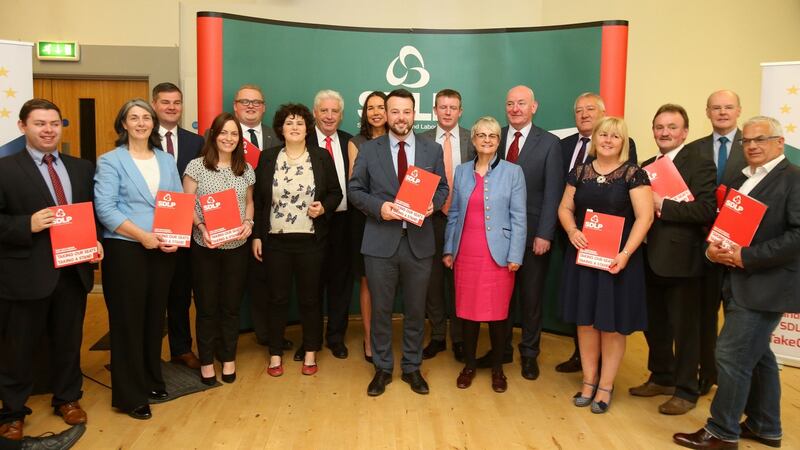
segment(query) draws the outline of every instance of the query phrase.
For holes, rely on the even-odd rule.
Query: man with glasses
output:
[[[683,107],[673,104],[664,104],[657,110],[652,123],[653,134],[660,153],[645,162],[643,168],[661,158],[670,158],[694,197],[693,201],[677,201],[663,198],[654,191],[653,196],[656,217],[648,233],[645,247],[648,327],[645,333],[649,349],[648,367],[651,373],[646,383],[628,390],[634,396],[650,397],[658,395],[670,395],[671,399],[659,406],[659,413],[671,415],[684,414],[695,407],[698,396],[699,330],[699,301],[704,264],[703,249],[707,227],[715,219],[716,205],[714,193],[716,172],[713,160],[683,146],[688,133],[688,115]]]
[[[782,430],[780,416],[781,387],[776,359],[770,348],[771,335],[784,313],[800,313],[800,217],[800,169],[785,158],[783,133],[779,122],[773,118],[760,116],[745,121],[742,131],[742,146],[747,166],[731,179],[731,187],[767,205],[767,210],[750,245],[744,248],[734,244],[728,248],[713,242],[706,249],[706,258],[724,267],[723,286],[725,321],[717,342],[718,387],[710,408],[710,417],[704,427],[694,433],[678,433],[673,436],[674,442],[684,447],[701,448],[736,449],[740,438],[752,440],[771,447],[781,447]],[[738,423],[744,413],[746,420]]]
[[[700,152],[706,157],[714,160],[717,170],[716,185],[730,186],[733,179],[740,175],[746,164],[741,145],[741,132],[736,125],[741,111],[739,96],[735,92],[728,90],[721,90],[713,93],[707,98],[706,115],[710,120],[713,129],[712,134],[701,138],[687,145],[687,149]],[[699,387],[700,395],[706,395],[717,381],[717,373],[714,356],[718,329],[718,315],[721,299],[722,276],[723,272],[721,265],[706,265],[703,280],[703,293],[700,305],[700,356]]]

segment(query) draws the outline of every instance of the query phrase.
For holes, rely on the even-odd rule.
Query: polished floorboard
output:
[[[553,368],[572,352],[572,339],[545,333],[542,338],[541,375],[535,382],[522,379],[517,352],[514,363],[504,366],[509,385],[507,393],[497,394],[491,390],[489,370],[480,370],[470,389],[457,389],[454,382],[461,368],[449,349],[423,364],[422,371],[430,386],[431,395],[419,396],[400,380],[398,363],[393,380],[382,397],[368,397],[365,390],[375,370],[364,361],[361,349],[363,330],[360,319],[352,318],[346,342],[351,354],[345,361],[334,358],[326,348],[318,357],[319,371],[315,376],[301,376],[301,363],[292,361],[293,351],[285,354],[285,375],[273,379],[266,374],[266,349],[257,344],[252,333],[240,334],[236,382],[152,407],[153,419],[140,422],[110,408],[111,390],[85,377],[82,405],[89,415],[87,431],[75,449],[495,449],[649,449],[678,448],[671,443],[672,433],[695,431],[705,423],[713,393],[699,400],[697,408],[682,416],[659,415],[656,407],[668,397],[636,398],[629,395],[627,389],[647,379],[646,344],[640,332],[628,338],[628,348],[617,379],[611,410],[605,415],[592,415],[588,408],[575,408],[570,398],[580,388],[581,374],[558,374]],[[108,331],[106,310],[101,294],[89,295],[82,353],[83,374],[109,386],[108,352],[89,352],[89,347]],[[800,449],[800,370],[786,366],[781,372],[783,393],[782,410],[785,449]],[[27,403],[35,412],[26,420],[25,433],[33,436],[67,428],[60,418],[52,414],[49,395],[37,395]],[[286,335],[296,343],[301,342],[300,326],[289,326]],[[395,320],[395,349],[398,362],[401,320]],[[479,345],[479,355],[488,347],[488,334],[484,327]],[[767,448],[750,441],[740,441],[740,448]],[[166,340],[163,357],[168,358]],[[515,344],[520,333],[515,329]]]

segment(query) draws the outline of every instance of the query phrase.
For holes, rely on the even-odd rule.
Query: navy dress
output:
[[[627,335],[647,328],[644,263],[641,247],[632,254],[626,267],[617,276],[603,270],[575,265],[577,250],[567,241],[559,301],[561,316],[564,321],[583,326],[592,326],[600,331],[621,333]],[[576,225],[581,229],[586,210],[625,217],[620,249],[624,246],[636,218],[628,190],[650,183],[646,172],[637,166],[627,162],[608,174],[598,174],[591,163],[577,165],[568,175],[567,183],[576,188],[574,197]]]

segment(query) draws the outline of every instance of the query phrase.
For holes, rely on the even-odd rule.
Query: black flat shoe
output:
[[[233,383],[236,379],[236,372],[234,371],[233,373],[229,374],[222,374],[221,377],[222,382],[227,383]]]
[[[335,357],[339,359],[346,359],[349,354],[347,347],[342,343],[341,342],[337,343],[329,344],[328,347],[333,355]]]
[[[295,352],[293,356],[293,360],[298,362],[304,360],[305,352],[304,347],[302,344]]]
[[[214,375],[210,377],[203,377],[201,374],[201,382],[205,385],[210,386],[214,386],[217,382],[216,376]],[[224,379],[224,374],[223,376],[223,381]]]
[[[166,400],[169,396],[169,395],[166,390],[152,390],[148,395],[149,399],[159,401]]]
[[[364,357],[365,361],[371,364],[373,364],[373,356],[369,355],[366,354],[366,348],[365,343],[362,343],[362,347],[364,352]]]
[[[127,414],[131,417],[138,420],[147,420],[153,417],[149,405],[143,405],[128,411]]]

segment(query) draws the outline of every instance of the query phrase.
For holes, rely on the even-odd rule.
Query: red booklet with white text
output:
[[[152,230],[157,235],[161,237],[164,243],[174,245],[181,247],[189,247],[190,245],[195,204],[196,198],[195,194],[191,194],[163,191],[159,191],[156,196],[156,205]]]
[[[620,246],[624,223],[624,217],[594,212],[587,209],[582,230],[588,242],[587,248],[577,250],[576,264],[597,269],[608,270],[614,259],[620,253]]]
[[[254,170],[257,166],[261,154],[261,150],[256,146],[246,139],[243,139],[245,159],[252,167]]]
[[[92,202],[84,202],[57,206],[48,208],[56,214],[53,225],[49,227],[55,268],[58,268],[81,263],[92,260],[98,252],[96,228]]]
[[[760,224],[767,209],[767,205],[734,189],[730,189],[721,208],[707,239],[708,242],[722,242],[722,247],[728,248],[732,242],[744,248],[749,246]]]
[[[652,190],[663,198],[679,202],[689,202],[695,200],[692,194],[670,157],[664,157],[642,168],[648,173],[651,184]]]
[[[200,203],[203,211],[204,221],[210,237],[212,244],[221,244],[236,239],[236,236],[241,232],[242,222],[235,189],[232,188],[227,190],[211,194],[204,195],[200,197]]]
[[[418,226],[422,226],[428,207],[432,200],[439,183],[441,177],[437,175],[414,166],[409,166],[403,181],[398,191],[395,202],[399,207],[397,213],[405,220]]]

